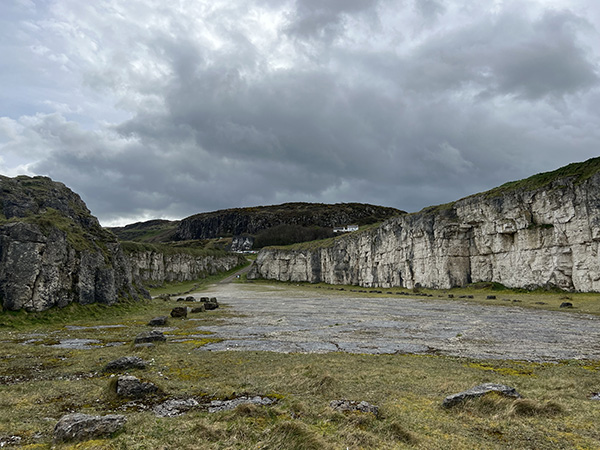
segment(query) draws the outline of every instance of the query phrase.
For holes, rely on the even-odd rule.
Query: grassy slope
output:
[[[121,413],[121,403],[109,390],[111,376],[101,374],[100,369],[109,361],[123,355],[136,354],[151,362],[148,369],[132,371],[135,375],[155,383],[172,396],[195,396],[207,399],[231,397],[243,393],[276,396],[280,401],[273,407],[239,407],[234,411],[210,414],[205,411],[195,411],[176,418],[156,418],[151,411],[127,410],[128,423],[124,431],[113,438],[92,441],[76,446],[64,445],[56,448],[139,449],[171,448],[192,449],[341,449],[385,449],[418,448],[426,449],[577,448],[600,448],[600,403],[589,400],[590,393],[600,390],[598,379],[600,364],[596,361],[568,361],[558,364],[539,364],[509,361],[489,361],[431,356],[398,355],[322,354],[283,354],[259,352],[205,352],[198,349],[212,338],[208,334],[196,335],[195,327],[215,324],[232,313],[225,308],[198,316],[199,321],[171,319],[170,342],[151,348],[134,350],[130,344],[136,334],[147,329],[145,324],[151,317],[168,314],[172,307],[182,305],[172,301],[153,300],[131,306],[120,314],[106,308],[93,318],[74,317],[67,312],[64,322],[38,323],[25,329],[0,327],[0,439],[17,434],[29,448],[49,449],[52,429],[58,417],[72,410],[95,414]],[[514,401],[492,396],[449,411],[440,407],[443,397],[483,382],[495,382],[514,386],[527,399]],[[67,335],[71,337],[97,337],[103,342],[127,342],[125,346],[99,348],[94,350],[68,350],[45,346]],[[369,414],[339,414],[328,407],[329,401],[341,398],[367,401],[381,407],[381,414],[377,418]],[[87,330],[66,330],[60,323],[75,325],[114,324],[127,326],[91,332]],[[22,343],[32,338],[42,339],[37,343]],[[178,343],[171,342],[176,338],[189,340]]]

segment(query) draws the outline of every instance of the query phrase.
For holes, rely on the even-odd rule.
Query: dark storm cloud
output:
[[[60,109],[40,110],[30,98],[32,114],[0,117],[0,167],[50,175],[77,190],[103,222],[184,216],[211,209],[292,201],[362,201],[412,210],[445,202],[544,170],[596,155],[599,141],[598,16],[583,13],[597,9],[594,3],[561,10],[534,1],[491,5],[473,1],[410,0],[400,1],[295,1],[183,2],[183,10],[158,2],[104,0],[99,5],[57,0],[52,18],[27,19],[41,30],[24,34],[23,41],[49,39],[46,81],[62,71],[77,90],[71,103],[61,82],[48,92],[46,105],[63,105]]]

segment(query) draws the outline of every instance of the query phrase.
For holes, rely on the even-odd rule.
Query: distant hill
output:
[[[153,220],[110,229],[119,239],[142,242],[160,242],[201,240],[221,238],[231,238],[243,236],[253,241],[255,248],[271,245],[282,245],[325,238],[332,236],[334,227],[352,224],[362,226],[379,222],[406,212],[393,208],[357,203],[324,204],[320,203],[287,203],[278,205],[228,209],[197,214],[179,221]]]
[[[179,221],[173,221],[157,219],[144,222],[139,222],[127,225],[123,227],[113,227],[107,228],[112,232],[122,241],[131,241],[153,243],[169,242],[175,240],[175,237]]]

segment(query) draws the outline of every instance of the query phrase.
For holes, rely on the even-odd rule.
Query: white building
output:
[[[348,225],[341,227],[334,227],[332,232],[337,233],[350,232],[357,231],[359,230],[359,226],[355,224],[351,224],[353,225]]]

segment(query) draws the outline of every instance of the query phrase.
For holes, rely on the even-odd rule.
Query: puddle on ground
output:
[[[102,329],[121,328],[126,328],[126,326],[124,325],[108,325],[86,326],[80,326],[67,325],[65,328],[72,331],[77,330],[93,330]]]
[[[83,350],[99,348],[104,347],[109,347],[120,346],[125,344],[125,342],[111,342],[104,344],[100,340],[94,339],[89,339],[71,338],[69,339],[63,339],[57,344],[50,345],[50,347],[66,349],[74,349]]]

